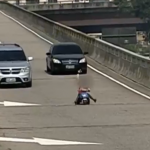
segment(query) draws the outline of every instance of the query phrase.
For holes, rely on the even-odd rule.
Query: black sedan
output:
[[[53,44],[50,49],[49,52],[46,53],[47,57],[46,58],[46,62],[47,72],[51,72],[51,74],[52,74],[65,71],[78,71],[80,68],[82,71],[82,73],[87,73],[87,61],[84,55],[89,53],[85,52],[83,53],[80,47],[80,46],[75,43],[71,43],[65,42],[66,43]]]

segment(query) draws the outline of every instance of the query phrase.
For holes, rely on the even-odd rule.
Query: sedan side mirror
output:
[[[85,55],[89,53],[88,52],[84,52]]]
[[[28,61],[32,61],[33,59],[33,57],[28,57]]]

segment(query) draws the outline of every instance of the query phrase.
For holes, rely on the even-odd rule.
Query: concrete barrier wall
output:
[[[103,65],[116,72],[136,82],[149,88],[150,88],[150,74],[149,70],[150,70],[149,60],[141,56],[128,51],[124,49],[111,44],[101,40],[97,40],[71,28],[65,26],[56,22],[54,22],[43,17],[28,11],[24,9],[4,2],[0,2],[0,9],[17,19],[28,26],[34,30],[39,32],[39,34],[45,35],[48,39],[51,37],[58,40],[59,41],[63,42],[68,41],[72,41],[78,43],[84,51],[88,51],[89,53],[89,57]]]

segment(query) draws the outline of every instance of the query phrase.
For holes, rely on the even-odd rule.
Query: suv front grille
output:
[[[17,68],[15,69],[0,69],[2,74],[7,74],[5,75],[10,74],[19,74],[21,69]]]
[[[16,78],[16,82],[21,82],[23,81],[19,78]],[[0,81],[1,83],[6,82],[6,78],[4,78]]]

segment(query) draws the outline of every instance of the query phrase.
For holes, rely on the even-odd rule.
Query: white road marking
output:
[[[0,137],[0,141],[7,142],[16,142],[29,143],[36,143],[36,141],[32,139],[28,139],[14,138]]]
[[[98,73],[99,74],[100,74],[105,77],[118,84],[131,91],[137,94],[150,100],[150,96],[149,96],[134,89],[119,81],[111,77],[100,71],[88,64],[88,67],[92,70]],[[2,11],[0,11],[1,15],[2,14],[8,18],[12,20],[24,28],[38,37],[44,41],[45,41],[50,44],[52,45],[53,43],[50,41],[41,36],[37,33],[32,30],[26,26],[24,25],[23,24],[12,17],[6,14]]]
[[[8,101],[4,101],[4,106],[8,107],[13,106],[36,106],[41,104],[36,104],[26,103],[12,102]]]
[[[84,142],[70,141],[59,140],[49,139],[35,138],[33,138],[35,141],[41,145],[100,145],[103,143],[94,143]]]
[[[33,137],[33,139],[26,139],[18,138],[14,138],[0,137],[0,141],[3,142],[14,142],[29,143],[37,143],[43,146],[45,145],[49,146],[48,145],[56,146],[63,145],[61,146],[66,145],[101,145],[104,143],[95,143],[85,142],[69,141],[59,140],[49,139],[37,138]]]
[[[0,105],[4,105],[4,102],[0,102]]]
[[[21,106],[19,107],[24,106],[37,106],[41,104],[37,104],[25,103],[16,102],[4,101],[5,102],[0,102],[0,104],[5,106],[6,107],[14,107],[12,106],[16,107],[14,106]]]

